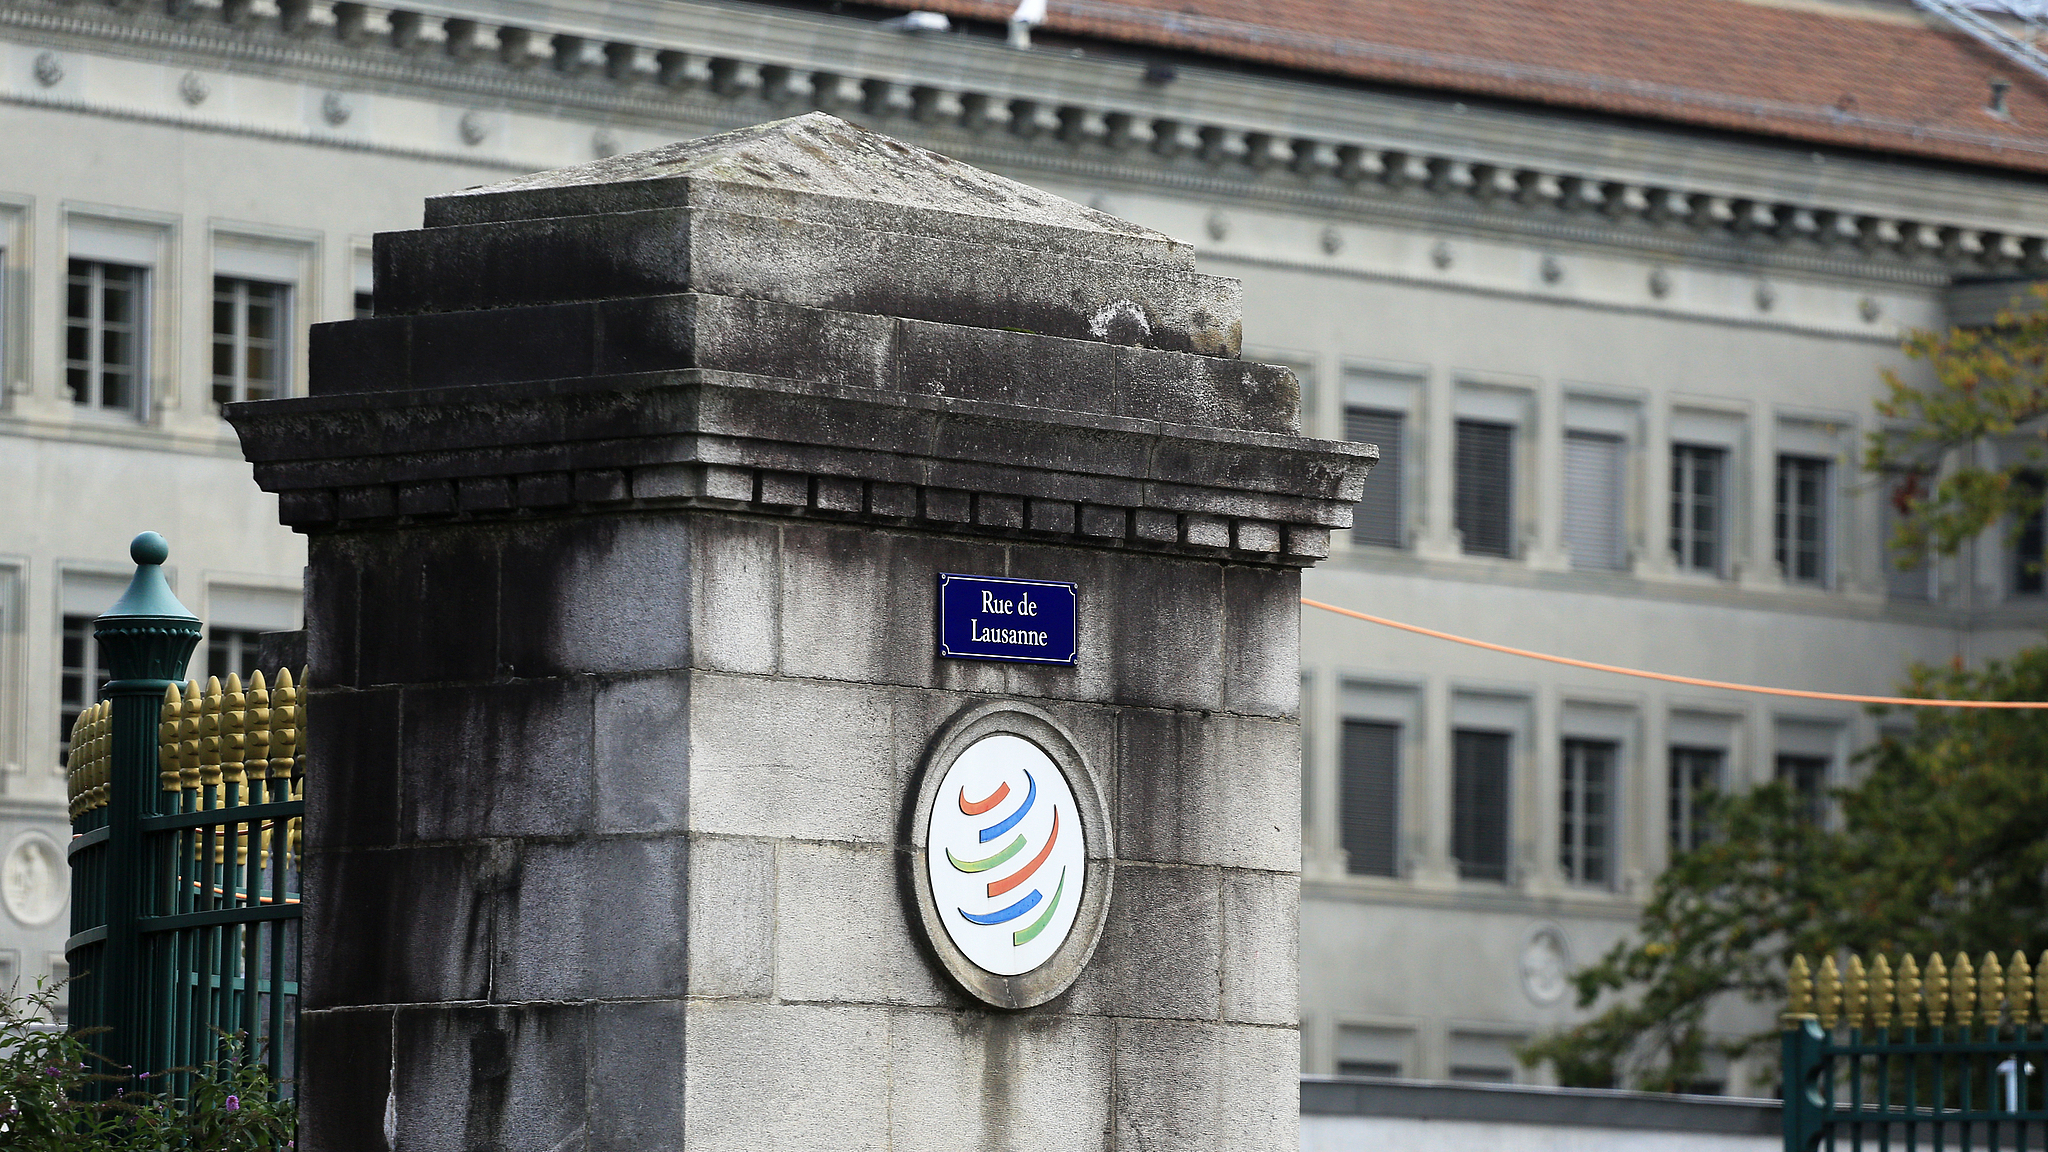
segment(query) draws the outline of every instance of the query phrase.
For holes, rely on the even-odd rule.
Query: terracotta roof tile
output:
[[[2048,82],[1973,39],[1906,8],[1867,12],[1722,0],[1136,0],[1051,0],[1047,29],[1117,42],[1176,49],[1330,75],[1629,115],[1820,143],[2048,173]],[[1014,0],[880,0],[891,7],[922,8],[1001,23],[1015,7]],[[2011,81],[2008,119],[1985,110],[1993,76]]]

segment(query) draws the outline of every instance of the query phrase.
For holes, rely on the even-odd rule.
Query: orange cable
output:
[[[1492,651],[1574,667],[1693,686],[1800,698],[1895,706],[1942,707],[2001,709],[2048,709],[2048,702],[1957,700],[1860,695],[1760,686],[1675,675],[1581,660],[1506,646],[1405,623],[1302,598],[1303,605],[1397,629]]]

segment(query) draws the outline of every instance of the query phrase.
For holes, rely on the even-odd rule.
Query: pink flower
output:
[[[230,1111],[235,1111],[239,1110],[240,1104],[238,1096],[234,1095],[229,1095],[226,1099],[226,1108]]]

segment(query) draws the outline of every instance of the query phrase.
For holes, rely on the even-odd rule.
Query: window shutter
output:
[[[1342,844],[1348,856],[1348,870],[1357,875],[1398,876],[1397,838],[1399,726],[1346,719],[1343,726],[1340,828]]]
[[[1495,732],[1457,731],[1454,738],[1452,848],[1462,878],[1503,881],[1507,880],[1510,736]]]
[[[1466,553],[1507,557],[1512,555],[1511,465],[1513,426],[1486,422],[1457,421],[1455,455],[1455,523],[1463,538],[1463,549]]]
[[[1380,451],[1380,458],[1365,483],[1364,494],[1354,510],[1353,539],[1358,543],[1392,547],[1402,547],[1402,459],[1405,417],[1401,413],[1354,407],[1345,410],[1345,436],[1348,440],[1376,444]]]
[[[1570,432],[1566,437],[1564,465],[1564,540],[1570,551],[1575,569],[1616,570],[1624,567],[1622,488],[1623,441],[1617,437]]]

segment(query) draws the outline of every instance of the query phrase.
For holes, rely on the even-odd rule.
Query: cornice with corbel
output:
[[[1983,211],[1888,213],[1871,206],[1771,194],[1768,179],[1747,190],[1724,179],[1709,187],[1485,155],[1485,146],[1429,147],[1409,125],[1374,134],[1296,115],[1312,85],[1277,82],[1268,124],[1257,107],[1239,107],[1230,115],[1098,81],[1095,99],[1058,96],[1090,62],[987,55],[945,80],[914,58],[882,59],[870,52],[833,53],[827,36],[764,35],[741,47],[709,47],[711,35],[626,38],[545,24],[572,18],[533,5],[527,25],[481,19],[486,11],[520,12],[515,4],[428,13],[336,0],[169,0],[169,7],[16,0],[0,5],[0,24],[90,46],[292,73],[316,82],[426,89],[456,103],[481,100],[586,115],[599,122],[738,124],[815,107],[843,113],[974,161],[1104,182],[1173,188],[1216,199],[1265,201],[1314,212],[1528,236],[1544,241],[1638,250],[1664,258],[1766,265],[1821,274],[1925,285],[1960,277],[2048,271],[2048,228],[1986,221]],[[464,138],[448,141],[447,156],[504,166]],[[753,19],[725,4],[708,9],[715,20]],[[760,17],[790,27],[789,13]]]

